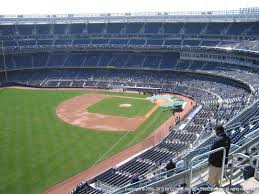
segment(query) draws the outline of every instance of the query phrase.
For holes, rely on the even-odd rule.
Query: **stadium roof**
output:
[[[0,15],[7,15],[12,14],[16,15],[33,14],[39,15],[40,14],[72,14],[95,13],[117,13],[150,12],[165,12],[188,11],[200,11],[223,10],[235,10],[240,8],[255,7],[259,7],[259,0],[5,0],[1,2],[0,11]]]

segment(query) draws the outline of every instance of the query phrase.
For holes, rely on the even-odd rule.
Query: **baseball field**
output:
[[[144,139],[161,124],[171,116],[170,111],[164,111],[160,108],[154,109],[155,104],[143,99],[147,96],[137,94],[81,91],[45,90],[30,90],[8,89],[2,89],[0,93],[0,193],[25,194],[38,194],[52,186],[88,168],[97,162],[107,158]],[[68,123],[57,115],[57,108],[61,103],[83,95],[96,95],[100,97],[99,101],[87,108],[83,107],[84,112],[91,114],[101,114],[122,117],[135,118],[144,117],[149,112],[151,112],[136,129],[129,131],[108,131],[82,127]],[[85,100],[86,103],[91,100]],[[113,147],[116,142],[118,143]]]

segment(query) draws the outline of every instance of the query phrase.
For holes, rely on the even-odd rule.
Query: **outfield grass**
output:
[[[118,97],[114,97],[110,98],[106,98],[94,104],[87,108],[87,111],[94,113],[98,113],[108,115],[120,116],[129,117],[144,116],[155,104],[148,100],[141,99],[137,99]],[[130,104],[131,106],[132,107],[124,108],[120,107],[120,104]]]
[[[149,117],[147,121],[143,124],[134,132],[101,132],[88,129],[84,129],[66,124],[55,116],[55,109],[60,102],[78,95],[85,93],[84,91],[45,91],[6,89],[0,93],[0,192],[2,194],[10,193],[13,194],[38,194],[57,183],[62,181],[88,168],[101,158],[104,159],[140,141],[171,116],[169,112],[164,112],[160,109],[156,110],[154,114]],[[111,151],[104,155],[112,146],[122,138],[120,137],[125,137]]]

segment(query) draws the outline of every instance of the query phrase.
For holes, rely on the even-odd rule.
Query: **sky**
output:
[[[0,0],[0,15],[7,15],[12,14],[16,15],[27,14],[70,14],[99,13],[106,13],[149,12],[191,11],[200,11],[223,10],[230,10],[249,7],[259,7],[259,0]]]

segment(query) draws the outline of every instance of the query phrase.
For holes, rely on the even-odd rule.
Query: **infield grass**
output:
[[[4,89],[0,95],[0,194],[39,194],[50,187],[90,167],[96,162],[107,158],[148,136],[153,130],[170,117],[171,113],[167,111],[163,112],[161,109],[157,109],[135,132],[102,132],[89,129],[84,129],[66,124],[57,117],[55,113],[55,109],[59,103],[67,99],[86,93],[85,91],[47,91]],[[109,149],[117,142],[119,143],[111,150]]]
[[[108,115],[120,116],[129,117],[144,116],[155,104],[148,100],[142,99],[127,98],[119,97],[113,97],[109,98],[106,98],[94,104],[87,108],[87,111],[94,113],[96,113]],[[130,104],[130,107],[124,108],[126,107],[120,107],[121,104]]]

